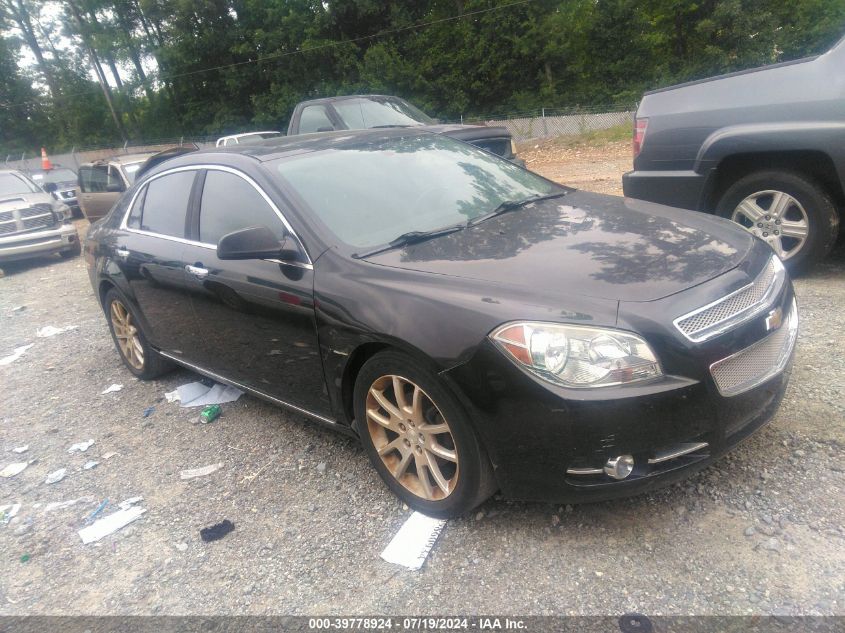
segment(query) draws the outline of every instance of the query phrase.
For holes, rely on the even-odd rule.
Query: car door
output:
[[[185,246],[186,220],[197,170],[181,170],[154,177],[137,191],[126,218],[121,222],[121,229],[115,233],[108,246],[126,281],[129,292],[145,323],[145,331],[153,346],[190,360],[195,333],[195,320],[185,285],[183,254]]]
[[[188,264],[186,280],[195,315],[198,341],[196,351],[201,366],[278,399],[319,414],[330,415],[330,409],[316,333],[313,297],[313,268],[305,264],[265,260],[224,261],[217,258],[216,244],[223,235],[252,226],[266,226],[284,241],[286,228],[279,210],[257,183],[236,170],[209,168],[204,175],[194,212],[194,238],[200,243],[188,245],[183,257]],[[288,238],[288,243],[298,249],[296,238]]]
[[[124,181],[115,167],[108,165],[87,165],[81,167],[79,173],[79,180],[80,190],[78,200],[85,217],[91,222],[95,222],[107,214],[125,189]]]

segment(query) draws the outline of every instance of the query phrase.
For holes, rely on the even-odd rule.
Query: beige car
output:
[[[106,215],[124,191],[132,185],[138,170],[153,154],[149,153],[123,155],[84,164],[79,169],[77,198],[81,209],[86,218],[93,223]]]

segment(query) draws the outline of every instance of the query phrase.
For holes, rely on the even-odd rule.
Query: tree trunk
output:
[[[88,36],[85,23],[78,8],[72,0],[68,0],[67,3],[76,22],[79,32],[89,56],[93,68],[96,74],[115,125],[124,142],[128,141],[128,137],[120,116],[115,107],[110,89],[101,65]]]
[[[22,33],[24,41],[35,57],[38,68],[44,77],[54,102],[58,102],[60,98],[60,91],[52,72],[44,57],[43,52],[34,31],[29,11],[23,0],[3,0],[3,5]]]

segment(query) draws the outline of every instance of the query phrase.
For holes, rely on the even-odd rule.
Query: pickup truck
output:
[[[71,209],[41,188],[22,172],[15,170],[0,170],[0,263],[38,257],[57,253],[66,259],[81,254],[81,246],[76,229],[71,222]]]
[[[845,202],[845,37],[823,55],[682,84],[646,93],[637,110],[634,128],[634,170],[622,176],[625,196],[719,215],[734,220],[768,243],[792,271],[805,270],[824,257],[835,243]]]
[[[524,161],[516,157],[516,150],[510,133],[505,127],[440,123],[403,99],[394,96],[378,95],[350,95],[311,100],[298,103],[292,114],[287,132],[288,136],[309,133],[351,129],[365,129],[397,127],[415,127],[470,143],[522,166]]]

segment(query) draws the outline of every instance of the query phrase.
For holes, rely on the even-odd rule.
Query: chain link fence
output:
[[[460,123],[506,127],[516,141],[576,135],[623,125],[633,126],[635,109],[611,109],[594,108],[571,110],[543,109],[538,111],[515,113],[505,116],[461,118]],[[154,153],[171,147],[194,144],[201,148],[214,147],[216,137],[186,137],[148,140],[116,147],[109,146],[74,148],[70,152],[50,155],[51,164],[77,170],[81,164],[118,155],[138,153]],[[24,154],[18,155],[6,155],[5,168],[29,171],[41,168],[41,154]]]
[[[511,115],[506,118],[478,119],[464,119],[463,123],[475,123],[491,126],[502,126],[508,129],[514,140],[518,141],[563,136],[579,135],[587,132],[601,130],[623,125],[633,126],[635,109],[627,109],[599,112],[587,110],[573,111],[542,110],[524,115]]]

